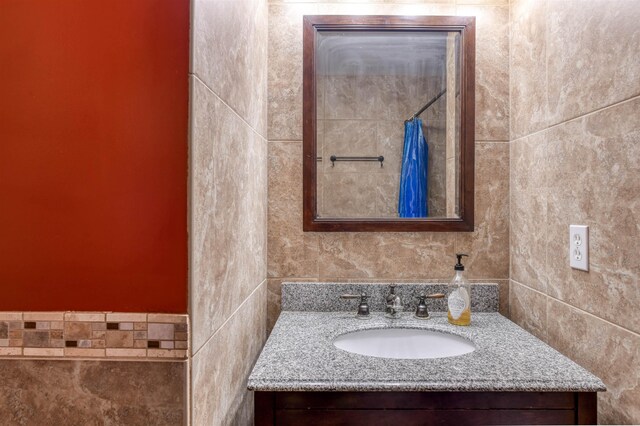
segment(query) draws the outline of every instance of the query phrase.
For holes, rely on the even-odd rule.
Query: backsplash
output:
[[[325,283],[287,282],[282,284],[282,294],[281,309],[292,311],[355,311],[358,304],[357,301],[340,299],[342,294],[360,294],[364,292],[368,295],[368,303],[372,311],[385,311],[385,298],[389,291],[389,283]],[[424,294],[446,293],[447,283],[407,283],[395,284],[395,293],[401,298],[405,312],[415,310],[417,305],[417,296]],[[499,307],[499,285],[494,283],[478,283],[472,285],[471,298],[472,312],[497,312]],[[429,311],[440,312],[446,312],[446,298],[440,299],[429,299],[428,304]]]
[[[89,358],[153,358],[186,359],[189,341],[188,315],[153,313],[78,312],[0,312],[0,357]]]

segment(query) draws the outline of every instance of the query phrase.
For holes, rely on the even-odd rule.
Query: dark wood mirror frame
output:
[[[474,158],[475,148],[474,137],[475,115],[475,17],[435,16],[378,16],[320,15],[318,16],[305,16],[303,20],[303,230],[317,232],[458,232],[473,231],[474,223]],[[316,144],[316,94],[315,67],[316,35],[318,30],[359,31],[438,31],[459,32],[461,37],[460,116],[460,181],[459,194],[460,218],[414,218],[410,219],[394,218],[325,218],[317,217],[316,201],[317,197]]]

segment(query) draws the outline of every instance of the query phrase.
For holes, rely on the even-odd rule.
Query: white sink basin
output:
[[[462,337],[430,330],[399,328],[362,330],[345,334],[337,337],[334,341],[334,345],[340,349],[357,354],[375,357],[401,359],[427,359],[457,356],[473,352],[476,348],[472,342]]]

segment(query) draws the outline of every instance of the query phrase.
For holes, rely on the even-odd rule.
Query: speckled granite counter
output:
[[[473,313],[472,326],[458,327],[448,324],[444,313],[433,313],[429,320],[418,320],[409,313],[398,319],[386,319],[381,312],[373,312],[370,320],[357,320],[352,312],[306,312],[284,311],[278,320],[249,378],[248,389],[258,391],[561,391],[584,392],[605,391],[602,381],[498,313]],[[474,352],[461,356],[437,359],[405,360],[376,358],[354,354],[336,348],[332,342],[335,337],[351,331],[387,327],[425,328],[460,335],[473,341],[477,348]]]

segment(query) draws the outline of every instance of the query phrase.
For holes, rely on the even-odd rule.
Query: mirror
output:
[[[303,186],[304,196],[304,231],[473,231],[474,123],[474,82],[475,20],[471,17],[309,16],[304,17],[304,160]]]

